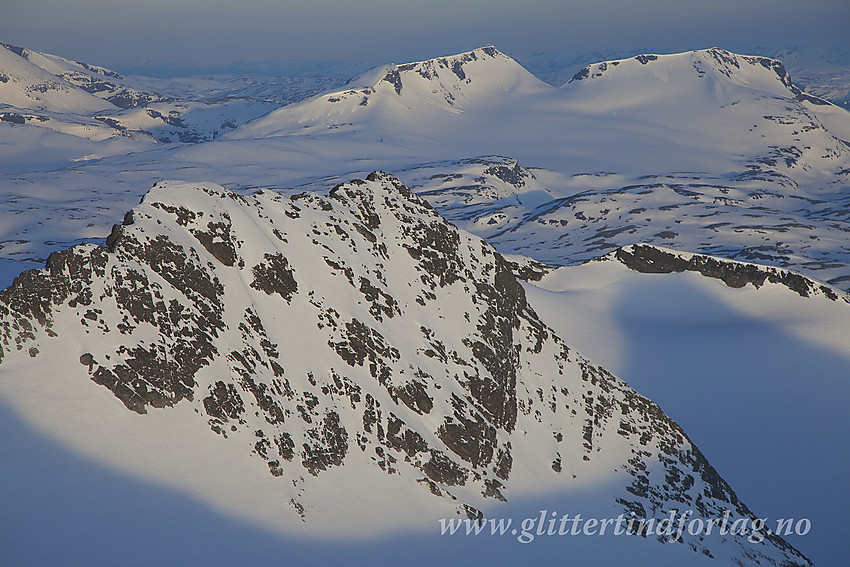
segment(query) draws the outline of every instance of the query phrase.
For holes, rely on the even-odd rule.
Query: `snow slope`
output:
[[[156,102],[167,100],[167,98],[156,94],[135,89],[128,85],[124,77],[114,71],[99,66],[73,61],[57,56],[7,44],[0,43],[2,47],[49,74],[69,83],[94,96],[110,103],[106,108],[130,108]],[[15,64],[19,65],[21,61],[15,60]]]

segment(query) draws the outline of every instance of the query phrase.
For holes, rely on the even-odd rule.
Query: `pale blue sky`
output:
[[[582,52],[644,48],[662,53],[714,46],[733,48],[751,45],[786,47],[797,45],[849,45],[850,1],[846,0],[540,0],[431,0],[427,2],[404,2],[385,0],[315,0],[304,2],[256,0],[4,0],[0,13],[0,41],[103,65],[117,65],[142,61],[179,62],[201,64],[290,59],[362,60],[396,62],[424,59],[490,44],[512,54],[528,54],[538,51],[578,50]]]

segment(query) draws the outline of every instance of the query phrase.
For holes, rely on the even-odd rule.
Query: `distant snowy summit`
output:
[[[134,82],[111,70],[0,42],[0,124],[8,126],[24,126],[95,141],[117,138],[141,142],[200,142],[212,139],[246,121],[274,109],[274,104],[244,99],[208,101],[183,100],[135,86]]]
[[[282,134],[302,127],[309,130],[338,124],[344,127],[346,121],[361,121],[378,125],[404,127],[411,125],[397,119],[407,115],[416,120],[426,120],[442,113],[459,114],[469,108],[487,105],[489,100],[500,104],[506,97],[514,98],[542,90],[547,87],[518,63],[492,46],[488,46],[464,53],[417,62],[398,65],[387,65],[368,72],[350,84],[351,88],[321,95],[303,103],[281,109],[250,123],[230,136],[234,138],[258,137]]]
[[[528,79],[528,73],[515,61],[492,46],[488,46],[465,53],[418,62],[388,66],[380,72],[386,72],[375,87],[389,83],[398,96],[402,96],[405,87],[415,94],[427,92],[442,96],[448,106],[455,106],[457,99],[454,93],[464,96],[471,92],[502,91],[509,91],[516,88]]]
[[[584,68],[574,75],[566,84],[570,84],[587,79],[609,81],[616,81],[631,77],[649,75],[662,82],[674,82],[688,76],[700,78],[710,81],[721,76],[727,81],[750,87],[766,90],[775,88],[782,92],[787,89],[804,99],[817,104],[830,104],[825,100],[802,93],[793,83],[782,62],[768,57],[740,55],[715,47],[709,49],[666,55],[645,54],[626,59],[595,63]]]
[[[168,99],[154,93],[142,92],[127,86],[126,79],[116,72],[99,66],[73,61],[60,57],[0,42],[0,70],[7,78],[5,90],[0,84],[0,102],[26,108],[57,111],[61,110],[82,112],[88,109],[101,110],[109,108],[131,108],[157,102],[164,102]],[[16,97],[23,96],[30,99],[22,104],[16,104]],[[88,97],[93,97],[107,103],[92,103]]]

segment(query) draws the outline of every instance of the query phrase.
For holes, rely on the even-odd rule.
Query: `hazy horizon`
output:
[[[214,0],[152,0],[143,4],[97,0],[79,0],[73,4],[50,0],[7,0],[0,28],[0,41],[81,61],[118,68],[144,64],[154,67],[178,64],[197,67],[290,60],[370,62],[377,63],[416,61],[492,45],[513,56],[528,57],[538,52],[573,53],[648,51],[666,53],[718,46],[730,49],[753,46],[776,49],[797,46],[850,47],[845,28],[850,18],[850,3],[834,0],[816,0],[805,5],[789,0],[758,0],[745,3],[721,0],[710,5],[694,1],[649,0],[639,3],[616,0],[571,2],[567,5],[550,0],[537,0],[521,5],[503,0],[470,0],[449,2],[440,0],[424,5],[404,5],[386,0],[360,0],[356,2],[318,0],[307,6],[289,3],[270,5],[259,0],[244,0],[237,5]]]

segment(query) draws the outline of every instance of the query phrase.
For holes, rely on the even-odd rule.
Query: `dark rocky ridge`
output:
[[[401,73],[415,72],[425,79],[430,80],[438,79],[440,69],[450,70],[460,81],[471,82],[464,70],[464,65],[482,58],[495,58],[502,55],[494,46],[488,46],[450,57],[443,57],[425,61],[401,65],[389,71],[382,80],[393,85],[397,94],[401,94],[403,84]]]
[[[508,261],[483,242],[461,233],[395,178],[375,172],[367,178],[338,186],[326,197],[308,193],[288,199],[266,192],[243,198],[216,186],[159,185],[110,236],[109,247],[83,245],[50,256],[46,269],[26,272],[0,294],[0,338],[4,364],[26,364],[27,357],[55,357],[58,341],[77,341],[81,352],[77,360],[56,361],[109,389],[128,409],[142,414],[166,410],[176,404],[191,404],[213,433],[245,446],[246,456],[261,460],[271,476],[284,478],[280,489],[299,517],[309,521],[312,501],[322,494],[310,491],[310,479],[355,460],[373,464],[376,472],[409,478],[411,489],[443,498],[460,513],[477,519],[490,499],[506,500],[523,491],[510,477],[518,447],[531,442],[542,482],[563,483],[578,475],[588,475],[599,458],[617,456],[624,489],[611,495],[627,512],[637,510],[642,517],[660,517],[683,502],[712,518],[728,509],[745,518],[753,515],[680,429],[657,406],[602,369],[573,353],[532,311]],[[732,542],[765,562],[805,565],[809,562],[777,537],[756,551],[740,538]],[[292,478],[302,478],[303,486],[293,489]],[[708,549],[694,537],[693,549]]]
[[[708,277],[722,280],[727,285],[734,288],[740,288],[750,284],[757,288],[768,282],[782,285],[804,297],[819,293],[834,301],[841,297],[845,301],[850,302],[847,296],[841,292],[830,287],[790,271],[772,267],[734,261],[698,254],[690,254],[684,255],[649,245],[638,244],[621,248],[613,252],[613,257],[632,270],[644,273],[671,273],[689,271],[696,272]]]

